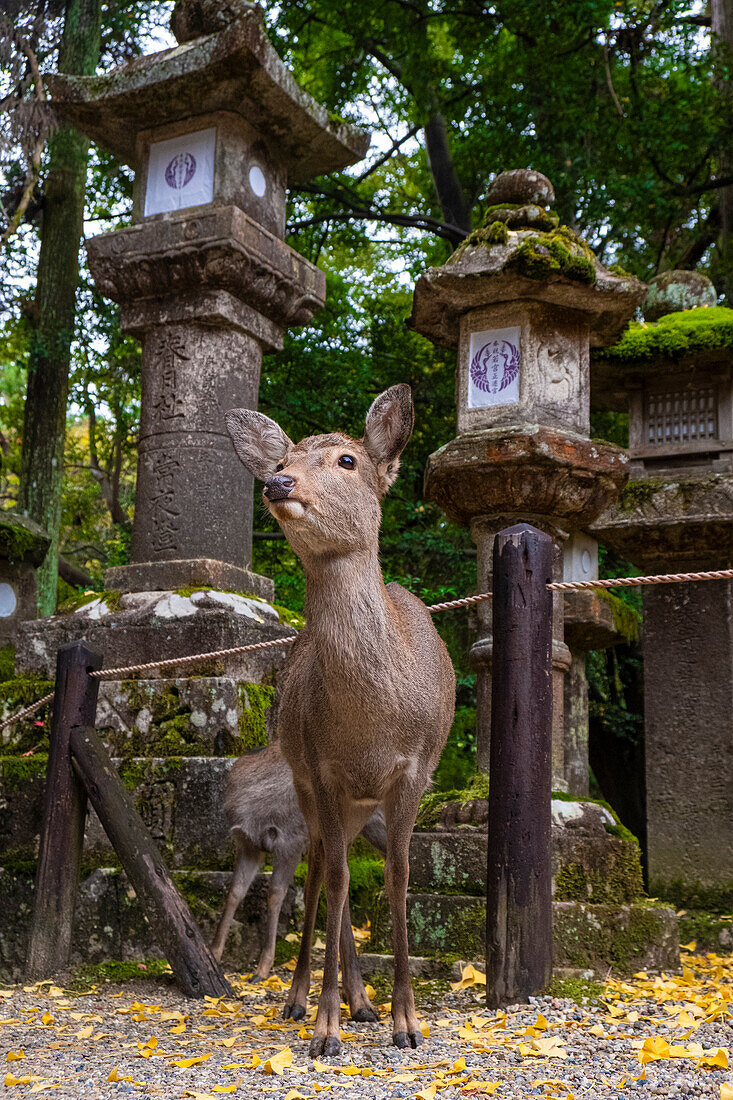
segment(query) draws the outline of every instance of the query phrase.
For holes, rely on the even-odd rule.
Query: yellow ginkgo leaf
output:
[[[46,1010],[41,1018],[42,1023],[47,1026],[55,1022],[55,1018]]]
[[[119,1070],[115,1066],[108,1076],[107,1081],[112,1082],[127,1082],[132,1081],[132,1076],[119,1076]]]
[[[288,1092],[283,1100],[307,1100],[309,1099],[297,1090],[293,1089]]]
[[[721,1083],[721,1096],[720,1100],[733,1100],[733,1085],[723,1082],[725,1083]]]
[[[685,944],[680,944],[680,950],[690,951],[691,952],[695,951],[696,947],[696,941],[694,940],[689,943]]]
[[[435,1084],[431,1084],[421,1091],[415,1094],[417,1100],[435,1100],[437,1091],[437,1087]]]
[[[713,1069],[727,1069],[729,1064],[728,1052],[722,1048],[717,1048],[717,1050],[706,1051],[696,1064],[696,1068]]]
[[[25,1056],[24,1050],[22,1048],[17,1051],[13,1051],[11,1050],[7,1052],[5,1060],[9,1062],[17,1061],[23,1059]]]
[[[420,1024],[420,1031],[423,1038],[430,1038],[430,1026],[426,1022],[422,1021]]]
[[[238,1083],[230,1085],[214,1085],[211,1092],[222,1094],[227,1094],[235,1092],[238,1086]]]
[[[290,1047],[285,1047],[278,1054],[265,1061],[263,1068],[264,1073],[272,1075],[282,1075],[283,1071],[291,1065],[293,1061],[293,1055]]]
[[[645,1039],[639,1053],[639,1060],[642,1065],[647,1063],[670,1058],[670,1047],[668,1042],[662,1036],[655,1036]]]
[[[463,968],[461,980],[451,985],[452,990],[455,991],[477,985],[486,985],[486,974],[477,970],[473,965],[469,964]]]
[[[16,1078],[12,1073],[7,1073],[4,1080],[5,1087],[11,1087],[23,1084],[28,1084],[32,1081],[30,1076],[20,1078]]]
[[[200,1063],[205,1061],[211,1057],[211,1053],[210,1052],[203,1055],[188,1058],[178,1059],[170,1062],[167,1064],[180,1068],[190,1068]]]
[[[77,1032],[75,1037],[78,1039],[83,1040],[90,1038],[94,1030],[93,1025],[88,1025]]]

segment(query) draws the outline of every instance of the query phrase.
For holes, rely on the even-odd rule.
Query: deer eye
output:
[[[281,462],[276,465],[275,470],[277,472],[281,472],[284,468],[284,464]]]
[[[351,456],[347,454],[340,456],[338,461],[338,465],[346,469],[353,470],[356,465],[356,460]]]

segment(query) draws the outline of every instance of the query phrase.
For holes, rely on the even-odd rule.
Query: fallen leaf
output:
[[[24,1050],[22,1048],[17,1051],[13,1051],[11,1050],[7,1052],[5,1060],[8,1062],[17,1061],[23,1059],[25,1056]]]
[[[203,1055],[171,1061],[167,1064],[180,1068],[190,1068],[198,1064],[207,1060],[212,1056],[210,1052]]]
[[[733,1085],[726,1083],[721,1083],[721,1096],[720,1100],[733,1100]]]
[[[131,1076],[127,1076],[123,1077],[119,1076],[119,1070],[115,1066],[108,1076],[107,1081],[112,1082],[127,1082],[132,1081],[133,1078]]]
[[[4,1080],[5,1087],[11,1087],[23,1084],[28,1084],[32,1081],[30,1076],[21,1078],[17,1078],[11,1073],[7,1073]]]
[[[421,1091],[415,1094],[417,1100],[435,1100],[437,1091],[437,1087],[435,1084],[431,1084]]]
[[[265,1061],[263,1068],[264,1073],[272,1075],[282,1075],[283,1071],[293,1063],[293,1055],[290,1047],[285,1047],[278,1054]]]
[[[451,984],[451,989],[455,991],[471,987],[477,985],[486,985],[486,974],[477,970],[473,965],[469,964],[462,969],[462,976],[460,981]]]
[[[729,1064],[729,1059],[727,1051],[721,1047],[716,1050],[706,1052],[699,1060],[696,1064],[696,1068],[713,1069],[719,1069],[717,1068],[727,1069]]]

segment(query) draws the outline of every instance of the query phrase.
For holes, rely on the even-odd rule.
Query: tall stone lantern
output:
[[[714,307],[716,296],[708,279],[693,272],[669,272],[654,281],[643,313],[655,322],[631,326],[620,342],[597,356],[592,366],[593,403],[629,413],[631,477],[620,499],[594,523],[594,531],[646,573],[706,570],[733,567],[733,311]],[[690,905],[697,887],[715,894],[729,906],[733,898],[733,582],[719,581],[646,587],[642,588],[648,865],[650,888],[655,894],[685,889]]]
[[[477,545],[479,587],[490,585],[493,538],[499,529],[525,520],[548,532],[555,540],[555,579],[562,579],[564,548],[571,534],[585,529],[615,498],[627,477],[627,457],[619,447],[589,439],[589,349],[615,340],[645,292],[638,280],[611,274],[595,259],[590,248],[549,209],[554,197],[551,183],[538,172],[519,170],[500,174],[489,189],[485,228],[473,232],[442,267],[427,270],[416,283],[410,326],[439,345],[457,349],[457,437],[430,457],[425,475],[426,493],[456,522],[468,526]],[[554,603],[553,646],[554,690],[553,785],[566,790],[563,705],[564,679],[572,663],[563,635],[563,600],[559,596]],[[480,635],[471,652],[478,674],[478,766],[488,769],[490,723],[491,609],[485,604],[479,613]]]
[[[106,587],[129,592],[171,589],[198,584],[272,596],[272,582],[250,572],[252,533],[251,479],[242,495],[243,472],[226,433],[223,416],[229,407],[256,407],[262,352],[281,348],[285,329],[306,323],[325,300],[325,274],[284,243],[286,187],[352,164],[363,156],[370,140],[364,133],[330,119],[327,111],[301,90],[268,41],[259,6],[236,0],[229,3],[178,3],[173,22],[180,46],[134,60],[101,77],[55,76],[49,80],[54,106],[62,116],[135,170],[132,224],[87,241],[89,265],[99,291],[122,305],[122,329],[142,339],[143,381],[136,504],[130,566],[109,570]]]

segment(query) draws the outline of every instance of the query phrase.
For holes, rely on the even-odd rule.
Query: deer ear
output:
[[[284,459],[292,442],[275,421],[259,412],[247,409],[235,409],[226,413],[225,422],[238,456],[245,467],[256,477],[264,481],[268,480],[275,471],[276,466]]]
[[[385,391],[376,398],[367,414],[363,444],[370,457],[376,466],[380,476],[382,492],[386,492],[396,479],[399,468],[399,458],[411,436],[414,423],[414,410],[410,386],[403,384],[398,384]]]

